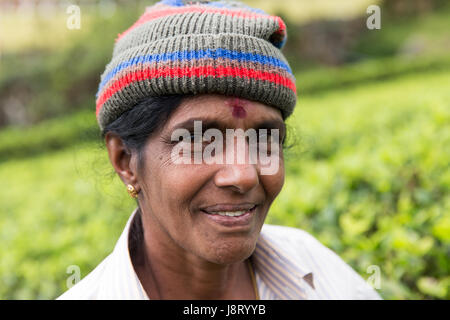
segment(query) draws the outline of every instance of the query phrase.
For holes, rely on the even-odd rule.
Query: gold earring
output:
[[[127,185],[127,190],[129,194],[132,198],[136,198],[138,197],[138,193],[134,187],[130,184]]]

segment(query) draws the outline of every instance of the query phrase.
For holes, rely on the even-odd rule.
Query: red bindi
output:
[[[238,98],[231,98],[225,103],[232,108],[232,115],[236,118],[245,118],[247,114],[245,108],[243,107],[247,105],[246,101],[243,100]]]
[[[246,112],[244,108],[240,106],[234,106],[233,108],[232,115],[237,118],[245,118],[246,116]]]

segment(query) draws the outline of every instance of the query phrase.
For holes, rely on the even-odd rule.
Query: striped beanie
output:
[[[287,61],[281,52],[287,37],[285,24],[280,17],[268,15],[260,9],[255,9],[236,1],[207,1],[163,0],[147,8],[144,14],[126,31],[118,35],[114,48],[112,58],[101,77],[96,99],[96,114],[99,125],[102,130],[122,114],[147,97],[177,94],[192,94],[213,93],[239,97],[260,102],[280,109],[285,119],[293,112],[296,101],[296,92],[295,79]]]

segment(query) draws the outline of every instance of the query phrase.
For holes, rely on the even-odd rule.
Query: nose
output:
[[[256,166],[251,164],[230,164],[222,167],[216,174],[214,178],[215,186],[223,188],[230,188],[242,194],[244,194],[251,190],[259,184],[259,179],[257,171]]]
[[[235,136],[229,137],[227,136],[224,152],[224,158],[225,162],[216,173],[214,177],[215,186],[223,188],[230,188],[239,193],[244,194],[256,187],[259,183],[259,172],[258,165],[250,161],[250,157],[254,159],[255,155],[251,156],[248,142],[244,139],[240,141],[244,143],[243,145],[239,143],[239,137],[242,138],[241,133],[237,132]]]

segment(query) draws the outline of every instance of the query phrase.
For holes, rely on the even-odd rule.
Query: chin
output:
[[[248,241],[242,242],[242,240],[238,241],[228,241],[219,245],[209,247],[206,260],[219,264],[224,265],[236,263],[244,260],[251,256],[254,250],[257,242],[252,239],[248,239]]]

